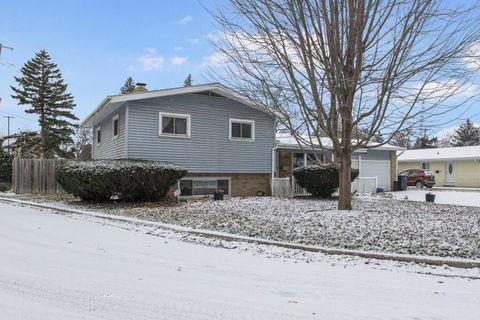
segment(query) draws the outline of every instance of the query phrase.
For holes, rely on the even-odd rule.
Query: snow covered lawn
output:
[[[309,253],[295,253],[308,256],[312,259],[293,259],[278,252],[279,248],[255,246],[242,252],[237,249],[228,250],[179,241],[181,235],[162,233],[152,236],[152,228],[143,228],[129,224],[116,224],[86,216],[54,214],[47,210],[43,211],[0,203],[0,307],[2,319],[44,320],[70,319],[331,319],[477,319],[480,312],[480,269],[458,270],[441,267],[427,267],[346,257],[335,257]],[[281,249],[286,253],[292,250]],[[439,273],[447,276],[434,276]]]
[[[251,198],[235,198],[224,201],[203,201],[185,202],[175,206],[167,206],[153,203],[139,204],[92,204],[76,201],[67,201],[64,205],[112,214],[130,216],[200,229],[212,230],[272,240],[337,248],[379,251],[394,253],[480,259],[480,208],[452,206],[386,199],[381,197],[369,198],[355,198],[353,212],[343,212],[335,210],[337,202],[330,200],[295,199],[285,199],[266,197],[253,197]]]
[[[480,207],[480,191],[452,191],[439,189],[435,189],[429,190],[424,190],[410,189],[403,191],[395,192],[391,193],[395,199],[403,200],[407,198],[406,200],[417,201],[425,202],[425,194],[430,192],[436,195],[435,203],[442,204],[447,204],[463,206],[469,206]]]

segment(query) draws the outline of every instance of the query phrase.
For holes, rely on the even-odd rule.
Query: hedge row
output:
[[[339,186],[339,172],[336,168],[329,166],[310,165],[297,168],[294,170],[293,174],[298,184],[314,196],[323,198],[327,198],[332,196]],[[352,169],[351,176],[351,181],[354,181],[358,177],[359,173],[358,169]]]
[[[113,197],[117,197],[124,201],[157,201],[165,198],[171,186],[186,174],[187,170],[181,167],[171,164],[151,161],[129,160],[100,160],[96,161],[68,161],[56,167],[55,178],[65,191],[78,197],[84,200],[109,200]]]

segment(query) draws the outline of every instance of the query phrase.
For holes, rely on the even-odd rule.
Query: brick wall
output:
[[[269,196],[271,192],[270,186],[270,182],[271,174],[265,173],[259,174],[261,173],[190,173],[185,176],[188,177],[231,177],[231,195],[235,197],[251,196],[255,196],[258,191],[263,191]]]

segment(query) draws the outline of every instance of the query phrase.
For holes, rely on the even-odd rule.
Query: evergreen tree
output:
[[[415,141],[414,149],[422,149],[437,148],[438,146],[438,139],[437,137],[429,138],[429,137],[425,135],[425,136],[417,138],[416,143]]]
[[[71,112],[75,105],[73,95],[66,92],[68,86],[64,82],[62,75],[56,64],[52,62],[50,56],[45,50],[40,50],[34,58],[30,60],[21,68],[22,77],[14,77],[19,86],[18,88],[11,86],[15,94],[11,97],[17,100],[19,105],[27,105],[31,107],[24,112],[31,114],[37,114],[40,128],[40,158],[47,158],[56,155],[60,145],[72,142],[72,135],[76,126],[72,121],[79,119]]]
[[[476,126],[468,119],[457,128],[453,134],[451,144],[454,146],[473,146],[480,145],[480,128]]]
[[[186,87],[191,86],[193,82],[191,74],[188,74],[188,75],[184,81],[184,87]]]
[[[129,94],[134,92],[135,88],[135,83],[132,77],[129,76],[122,87],[120,89],[121,94]]]
[[[34,131],[22,131],[6,137],[4,137],[14,141],[9,145],[9,149],[15,157],[22,158],[40,158],[42,153],[41,146],[41,135]]]

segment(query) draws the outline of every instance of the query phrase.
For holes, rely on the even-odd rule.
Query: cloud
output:
[[[183,50],[183,47],[179,46],[178,46],[174,47],[175,52],[176,51],[180,51]]]
[[[143,66],[144,71],[150,71],[159,70],[163,67],[165,60],[166,59],[162,56],[157,54],[156,50],[152,48],[147,48],[148,54],[142,56],[138,58],[138,62],[140,62]]]
[[[187,39],[187,42],[191,44],[198,44],[200,43],[200,39],[198,38],[189,38],[191,39]]]
[[[188,15],[186,16],[185,16],[179,20],[178,19],[178,24],[184,25],[187,24],[193,20],[192,16]]]
[[[480,43],[475,43],[468,51],[467,49],[466,55],[463,59],[463,62],[466,67],[471,70],[479,70],[480,68],[480,54],[479,56],[480,48]]]
[[[227,59],[225,55],[218,51],[210,55],[204,57],[203,62],[201,66],[204,67],[217,67],[227,62]]]
[[[437,81],[433,81],[426,84],[423,88],[421,95],[426,98],[443,99],[453,97],[471,97],[477,95],[479,91],[478,86],[472,83],[461,83],[454,80],[448,80],[443,82]],[[416,90],[420,90],[420,86],[417,86]]]
[[[175,56],[171,58],[171,63],[174,65],[181,65],[185,63],[187,61],[188,57],[185,57]]]

